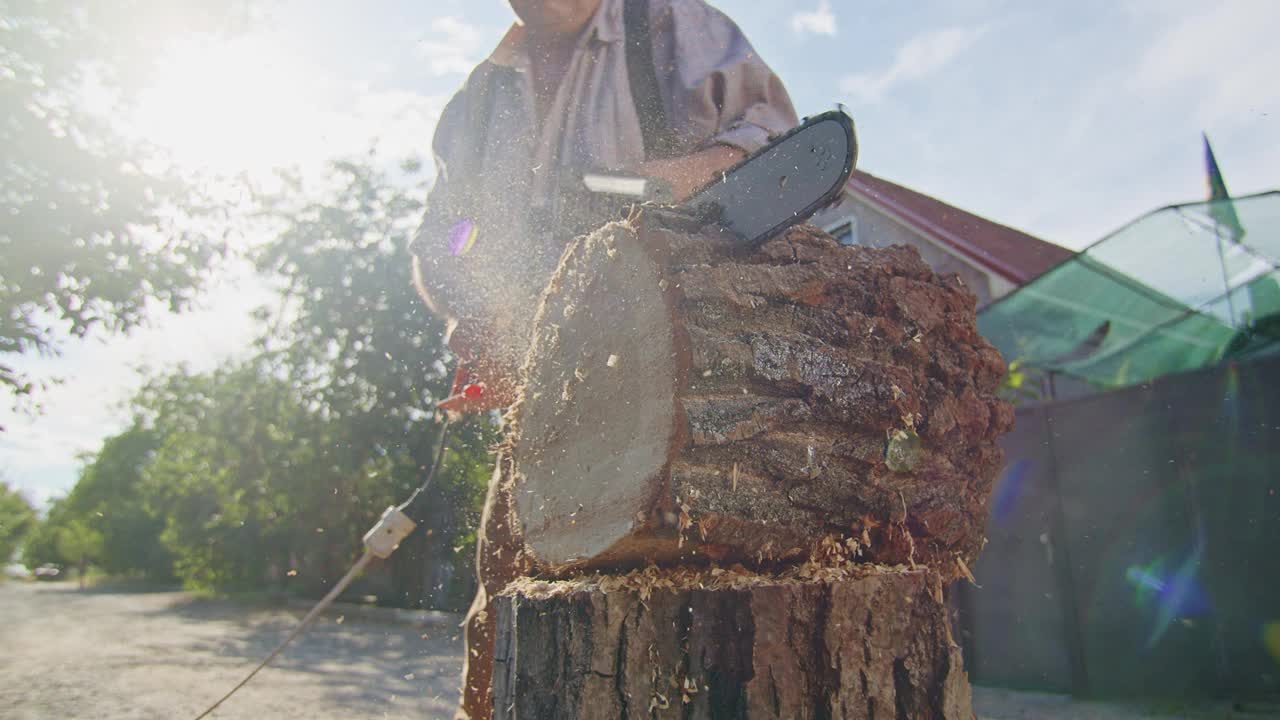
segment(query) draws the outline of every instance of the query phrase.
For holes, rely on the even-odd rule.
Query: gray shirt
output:
[[[537,120],[523,26],[514,25],[488,59],[480,64],[444,109],[432,143],[438,176],[429,196],[427,212],[410,248],[420,260],[422,278],[438,310],[470,322],[483,322],[502,334],[525,327],[541,290],[568,238],[547,237],[530,219],[552,202],[561,179],[584,168],[623,169],[646,160],[640,123],[631,94],[624,37],[623,0],[604,0],[582,33],[540,128]],[[752,152],[798,122],[786,89],[730,19],[701,0],[649,0],[650,26],[656,75],[669,126],[672,155],[685,155],[720,143]]]

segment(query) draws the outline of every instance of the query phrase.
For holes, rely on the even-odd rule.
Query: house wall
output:
[[[965,285],[971,289],[978,298],[978,308],[983,307],[992,300],[1008,292],[1013,288],[1012,284],[980,269],[951,249],[938,244],[857,197],[847,194],[838,204],[815,215],[812,222],[835,235],[847,225],[856,228],[849,242],[874,247],[884,247],[901,244],[915,246],[928,265],[940,273],[956,273]]]

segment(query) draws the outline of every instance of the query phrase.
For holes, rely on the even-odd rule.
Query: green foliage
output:
[[[997,390],[997,394],[1001,399],[1017,404],[1023,402],[1034,402],[1043,399],[1043,394],[1040,389],[1041,381],[1041,374],[1038,370],[1026,366],[1022,359],[1016,359],[1008,363],[1008,368],[1006,376]]]
[[[360,538],[386,507],[404,497],[421,479],[417,462],[405,444],[370,436],[364,414],[353,420],[304,395],[283,356],[266,352],[249,361],[199,375],[179,371],[148,383],[136,400],[140,421],[159,442],[142,470],[141,490],[147,512],[165,520],[160,542],[173,555],[175,574],[193,589],[240,590],[279,586],[316,593],[338,578],[360,550]],[[473,537],[487,477],[488,460],[482,444],[466,441],[477,433],[467,431],[449,452],[437,486],[450,501],[451,520],[416,534],[393,559],[395,586],[380,593],[413,605],[425,599],[420,582],[432,565],[449,564],[458,578],[470,576],[469,548],[451,545],[458,536]],[[436,603],[460,608],[472,586],[465,582],[448,597],[434,597]]]
[[[102,534],[92,527],[84,520],[75,518],[58,528],[56,536],[57,549],[60,556],[78,564],[83,568],[88,562],[97,560],[101,557],[103,540]]]
[[[46,563],[60,563],[61,559],[56,549],[56,534],[50,531],[50,527],[46,519],[35,524],[30,530],[21,546],[21,561],[29,568],[35,568]]]
[[[201,376],[180,372],[150,382],[136,401],[143,418],[162,441],[142,473],[148,510],[166,521],[160,540],[174,554],[176,574],[192,587],[219,589],[249,589],[270,582],[284,582],[288,572],[316,569],[315,552],[337,552],[349,559],[358,539],[344,529],[358,526],[374,514],[369,504],[348,502],[352,495],[360,496],[364,479],[334,460],[326,421],[278,371],[268,355],[242,364],[229,366]],[[339,530],[331,535],[316,531],[332,527]]]
[[[58,546],[59,533],[66,524],[74,518],[69,509],[66,498],[60,498],[51,504],[44,518],[33,527],[22,546],[22,556],[24,564],[31,569],[47,563],[62,565],[74,564],[75,558],[68,559],[63,556]]]
[[[135,424],[123,433],[107,439],[97,453],[86,457],[77,484],[67,496],[55,502],[28,542],[24,554],[29,566],[50,563],[65,565],[77,564],[87,556],[108,573],[141,575],[160,580],[172,578],[172,560],[158,540],[163,521],[147,510],[140,485],[142,469],[149,461],[158,443],[156,434]],[[81,552],[86,547],[92,552]]]
[[[166,579],[172,576],[172,559],[158,539],[165,522],[147,507],[141,483],[143,468],[148,464],[159,444],[160,438],[154,431],[135,423],[125,432],[107,439],[97,454],[88,459],[77,484],[67,499],[69,510],[102,536],[101,550],[95,559],[104,571],[114,574],[139,574],[155,579]]]
[[[296,203],[291,197],[266,198],[267,212],[279,220],[284,230],[258,256],[260,272],[285,279],[284,299],[291,312],[284,341],[286,359],[295,377],[332,414],[345,418],[359,418],[369,434],[381,437],[404,433],[446,389],[445,350],[441,341],[443,322],[429,314],[413,290],[406,245],[420,218],[426,187],[419,182],[404,187],[368,165],[340,161],[325,182],[338,188],[319,201]],[[293,195],[303,194],[300,184]]]
[[[55,352],[63,335],[82,336],[94,329],[123,330],[140,323],[152,301],[180,310],[190,301],[211,261],[222,251],[207,227],[183,219],[201,213],[190,186],[172,175],[153,171],[155,150],[126,140],[118,130],[118,120],[176,32],[219,31],[244,15],[236,6],[204,1],[123,0],[119,2],[0,0],[0,89],[7,112],[0,126],[0,147],[6,148],[0,166],[0,266],[5,269],[0,288],[0,354]],[[0,362],[0,386],[19,396],[30,394],[37,385],[10,365]],[[85,97],[96,98],[92,108]]]
[[[0,481],[0,564],[7,563],[22,542],[35,526],[37,518],[34,509],[24,496],[5,482]]]
[[[334,422],[349,465],[385,462],[394,468],[387,477],[398,496],[416,485],[430,463],[439,427],[425,411],[446,393],[450,379],[449,356],[442,342],[443,322],[430,315],[412,288],[406,245],[420,218],[426,190],[413,163],[403,165],[404,176],[395,180],[365,163],[345,162],[336,164],[325,186],[338,188],[322,200],[298,203],[289,198],[273,198],[266,203],[283,228],[277,240],[265,247],[259,258],[260,271],[285,278],[284,304],[290,314],[275,319],[288,325],[279,341],[290,375]],[[454,432],[446,468],[428,493],[430,535],[418,533],[392,558],[398,581],[395,591],[399,603],[416,604],[427,596],[442,604],[431,578],[445,561],[455,567],[453,593],[466,596],[475,586],[471,583],[475,530],[491,466],[487,448],[496,434],[492,425],[480,419]],[[454,596],[449,603],[466,606]]]

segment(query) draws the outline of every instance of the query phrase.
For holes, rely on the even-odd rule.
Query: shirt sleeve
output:
[[[667,56],[674,67],[672,102],[676,118],[683,119],[687,126],[676,130],[694,138],[696,149],[722,143],[751,153],[766,144],[771,138],[796,126],[798,122],[791,100],[782,82],[760,57],[737,25],[730,19],[701,0],[670,0],[668,17],[654,18],[657,23],[670,23],[672,45]]]
[[[438,240],[444,219],[451,214],[448,209],[452,204],[453,189],[449,180],[450,172],[456,160],[460,160],[456,151],[460,131],[463,125],[465,89],[456,94],[445,107],[437,123],[432,142],[432,153],[436,175],[428,194],[422,220],[410,241],[408,249],[412,253],[421,257],[432,240]]]

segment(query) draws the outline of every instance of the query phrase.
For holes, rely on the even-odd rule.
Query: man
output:
[[[668,182],[676,199],[682,198],[798,122],[785,88],[730,19],[701,0],[509,0],[520,22],[511,28],[491,56],[477,68],[442,113],[433,143],[438,172],[424,220],[412,244],[415,278],[426,303],[450,319],[449,344],[462,363],[453,395],[440,404],[446,410],[464,412],[503,407],[513,399],[513,376],[527,348],[533,310],[568,238],[558,219],[563,190],[585,168],[622,170]],[[477,559],[481,586],[467,620],[467,654],[461,717],[489,718],[494,623],[488,599],[522,571],[499,467],[486,500]]]

